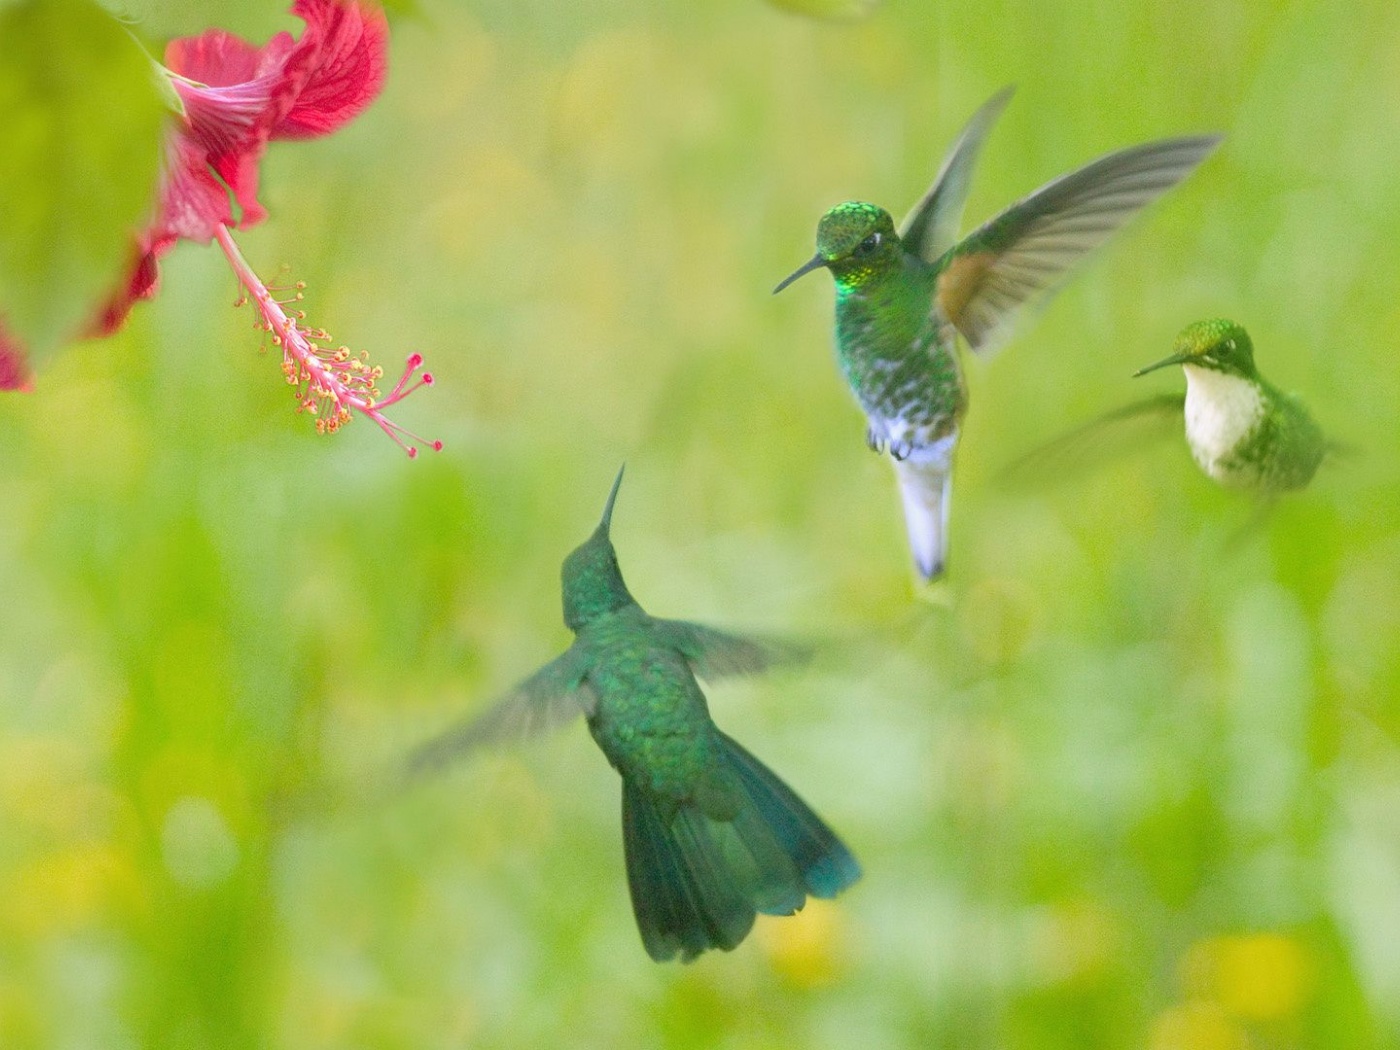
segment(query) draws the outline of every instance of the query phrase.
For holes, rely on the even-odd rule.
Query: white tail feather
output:
[[[932,461],[917,462],[912,459],[894,462],[902,499],[910,547],[918,570],[925,581],[932,581],[943,574],[947,560],[948,520],[951,491],[951,457],[940,456]]]

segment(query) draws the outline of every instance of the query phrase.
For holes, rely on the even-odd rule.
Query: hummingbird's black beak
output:
[[[1182,364],[1192,360],[1193,355],[1184,352],[1174,354],[1160,361],[1142,368],[1133,373],[1133,377],[1135,378],[1165,367]]]
[[[619,469],[609,494],[598,529],[606,537],[609,533],[612,514],[625,469],[625,462]]]
[[[814,257],[783,280],[773,289],[773,294],[780,292],[789,285],[799,278],[815,269],[826,266],[827,262],[819,252]]]

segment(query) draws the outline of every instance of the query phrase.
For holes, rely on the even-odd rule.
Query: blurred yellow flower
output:
[[[1200,942],[1189,952],[1185,962],[1187,983],[1196,993],[1212,1000],[1233,1017],[1250,1021],[1269,1021],[1295,1016],[1310,994],[1311,976],[1305,949],[1298,941],[1284,934],[1267,932],[1220,936]]]
[[[1090,900],[1076,900],[1059,904],[1041,914],[1031,929],[1027,951],[1038,972],[1048,983],[1090,983],[1103,974],[1120,942],[1118,927],[1112,915],[1100,903]]]
[[[98,920],[115,884],[132,881],[128,859],[104,844],[77,846],[46,854],[18,868],[0,888],[0,929],[25,939],[72,931]]]
[[[1215,1005],[1203,1003],[1191,1003],[1170,1009],[1159,1016],[1152,1025],[1147,1045],[1149,1050],[1243,1050],[1248,1045],[1244,1032],[1236,1025]]]
[[[824,900],[810,899],[803,909],[790,917],[760,916],[755,931],[757,941],[777,972],[794,984],[803,987],[816,987],[832,984],[844,970],[848,954],[845,921],[840,906]]]

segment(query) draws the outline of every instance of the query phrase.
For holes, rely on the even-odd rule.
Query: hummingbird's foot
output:
[[[872,452],[881,453],[884,451],[884,442],[873,427],[867,427],[866,442],[868,447]]]
[[[903,461],[914,451],[914,447],[911,442],[904,440],[896,442],[891,442],[888,447],[889,453],[894,460],[899,461]]]

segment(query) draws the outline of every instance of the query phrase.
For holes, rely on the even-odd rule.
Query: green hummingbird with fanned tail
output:
[[[956,236],[974,165],[986,134],[1013,94],[1006,87],[973,115],[950,151],[934,183],[897,230],[888,211],[866,202],[846,202],[829,210],[818,223],[815,256],[777,286],[775,293],[814,268],[828,268],[836,284],[835,345],[838,362],[868,420],[867,442],[874,451],[889,451],[900,486],[909,540],[917,570],[926,582],[940,576],[946,567],[953,458],[969,397],[955,347],[959,334],[980,355],[1002,344],[1025,305],[1045,298],[1075,264],[1141,210],[1191,173],[1218,146],[1220,136],[1204,135],[1167,139],[1114,152],[1043,186],[962,239]]]
[[[1155,403],[1184,410],[1185,434],[1195,461],[1208,476],[1225,486],[1274,494],[1307,486],[1332,445],[1297,397],[1284,393],[1265,380],[1254,363],[1252,341],[1244,328],[1231,320],[1217,319],[1192,323],[1180,332],[1170,356],[1133,374],[1137,377],[1167,366],[1181,365],[1188,386],[1184,397],[1163,397]]]
[[[848,848],[787,785],[714,724],[697,680],[752,673],[801,656],[798,647],[742,637],[693,623],[651,617],[637,604],[624,583],[610,535],[611,517],[623,473],[619,470],[597,530],[565,559],[562,570],[563,620],[576,637],[569,649],[519,684],[487,712],[419,748],[408,760],[408,775],[418,776],[480,746],[554,727],[582,714],[595,741],[621,776],[624,853],[633,908],[645,949],[654,960],[691,960],[709,948],[732,949],[748,935],[757,914],[790,915],[801,909],[808,897],[831,898],[859,879],[860,867]]]

